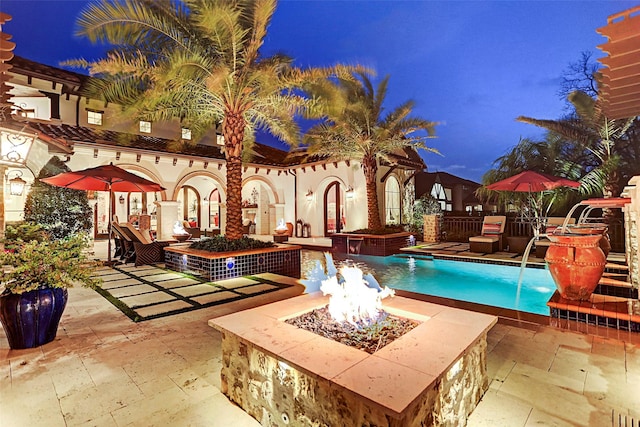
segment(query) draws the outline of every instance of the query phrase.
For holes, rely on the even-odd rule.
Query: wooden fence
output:
[[[445,215],[443,219],[441,239],[445,241],[468,242],[469,237],[479,235],[482,229],[483,217],[477,216],[451,216]],[[608,232],[613,252],[625,253],[624,228],[623,220],[620,218],[615,218],[609,222]],[[505,228],[505,234],[508,236],[532,236],[532,232],[530,224],[516,217],[509,216]]]

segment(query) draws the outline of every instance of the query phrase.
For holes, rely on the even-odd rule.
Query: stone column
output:
[[[437,215],[423,215],[424,220],[423,233],[423,243],[436,243],[440,241],[440,232],[441,234],[440,225],[440,215],[436,214]]]
[[[640,288],[640,259],[639,255],[640,237],[638,233],[638,219],[640,216],[640,189],[638,185],[640,182],[640,176],[634,176],[624,190],[622,196],[631,198],[631,203],[627,205],[624,210],[625,240],[625,246],[626,258],[629,268],[629,279],[633,287]]]
[[[157,218],[157,240],[172,240],[173,227],[176,222],[181,219],[178,215],[178,209],[179,203],[176,201],[157,201],[153,203],[157,206],[156,212]]]

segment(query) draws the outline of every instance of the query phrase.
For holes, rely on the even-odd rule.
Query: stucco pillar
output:
[[[222,202],[219,206],[220,212],[219,224],[220,230],[220,234],[223,235],[226,233],[226,225],[227,211],[227,207],[226,203]]]
[[[157,224],[157,240],[172,240],[173,227],[176,221],[180,220],[178,213],[179,202],[175,201],[157,201],[153,203],[157,206],[156,212]]]

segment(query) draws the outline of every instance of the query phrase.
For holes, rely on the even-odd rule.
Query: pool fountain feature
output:
[[[222,355],[221,388],[224,394],[264,425],[329,425],[352,426],[372,425],[385,426],[457,425],[463,426],[488,386],[486,367],[486,333],[497,321],[496,317],[399,297],[388,298],[378,306],[382,292],[373,285],[366,286],[361,272],[342,269],[344,282],[340,278],[328,277],[323,284],[326,290],[331,289],[338,291],[330,298],[340,300],[353,291],[340,284],[354,280],[374,305],[362,307],[358,304],[346,303],[352,310],[334,309],[339,319],[357,324],[356,313],[368,322],[383,310],[391,315],[415,321],[415,327],[392,342],[371,354],[326,338],[287,323],[288,320],[328,305],[329,297],[317,292],[210,320],[209,324],[222,333]]]
[[[172,237],[180,242],[183,242],[187,240],[191,237],[191,234],[187,232],[184,228],[184,227],[180,221],[176,221],[176,222],[173,227],[173,232]]]

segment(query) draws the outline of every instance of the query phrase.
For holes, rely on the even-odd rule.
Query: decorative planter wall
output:
[[[368,255],[381,256],[387,256],[399,253],[401,248],[408,246],[408,239],[411,233],[407,232],[397,233],[382,235],[347,233],[336,233],[331,235],[332,245],[332,251],[339,253],[344,253]]]
[[[62,288],[43,288],[21,294],[14,294],[4,291],[0,296],[0,320],[8,339],[9,345],[12,349],[20,349],[33,348],[51,342],[56,336],[59,322],[67,303],[68,291]]]
[[[201,276],[210,281],[250,275],[268,272],[296,278],[300,278],[301,272],[301,259],[300,255],[301,247],[296,245],[281,245],[271,248],[234,252],[211,252],[192,249],[187,246],[173,245],[165,248],[165,266],[174,271],[189,273]]]
[[[604,271],[606,260],[604,253],[599,245],[602,238],[602,234],[569,235],[548,235],[552,243],[547,251],[545,258],[551,274],[562,297],[571,300],[588,300],[597,286]]]

